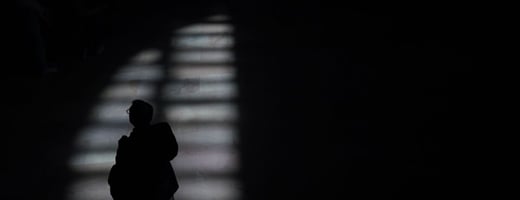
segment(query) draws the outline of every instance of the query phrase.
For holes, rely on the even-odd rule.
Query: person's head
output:
[[[152,119],[153,115],[153,109],[152,105],[142,100],[133,100],[131,106],[127,111],[129,115],[129,119],[131,124],[132,124],[136,127],[140,127],[149,125]]]

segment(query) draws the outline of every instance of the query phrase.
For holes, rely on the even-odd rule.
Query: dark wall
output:
[[[303,1],[282,3],[277,1],[254,1],[245,3],[235,2],[232,9],[238,32],[237,54],[241,80],[241,102],[244,122],[242,132],[245,165],[244,172],[247,197],[253,199],[287,198],[337,199],[437,199],[447,195],[464,195],[473,186],[470,169],[464,162],[472,155],[464,154],[471,136],[478,128],[474,123],[476,114],[474,97],[478,88],[474,65],[478,60],[478,45],[473,42],[479,35],[474,33],[482,16],[468,5],[439,2],[432,3],[394,2],[331,3],[324,1]]]

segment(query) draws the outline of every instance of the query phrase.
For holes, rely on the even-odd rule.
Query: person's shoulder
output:
[[[160,122],[158,123],[157,123],[153,125],[152,126],[152,127],[160,129],[165,128],[166,128],[170,129],[170,125],[166,122]]]
[[[153,131],[159,134],[160,135],[169,135],[173,134],[173,131],[170,126],[167,122],[162,122],[153,125]]]

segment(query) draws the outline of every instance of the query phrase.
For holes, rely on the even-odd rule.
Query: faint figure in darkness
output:
[[[177,190],[179,186],[173,169],[170,163],[178,153],[178,145],[174,135],[168,123],[164,122],[156,124],[150,124],[153,116],[153,107],[147,102],[140,100],[133,100],[131,107],[127,110],[130,122],[134,127],[129,136],[124,136],[119,140],[115,164],[112,168],[109,175],[108,182],[110,186],[110,192],[114,200],[164,200],[173,199],[173,195]]]

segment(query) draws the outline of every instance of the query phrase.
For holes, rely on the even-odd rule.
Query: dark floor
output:
[[[7,157],[2,199],[64,199],[63,195],[70,176],[67,162],[75,132],[83,125],[96,97],[114,71],[138,50],[152,46],[170,30],[214,14],[224,12],[230,15],[236,30],[236,45],[235,49],[239,91],[241,171],[244,199],[441,199],[449,194],[464,195],[478,177],[469,176],[473,171],[461,164],[470,156],[464,154],[466,146],[459,143],[476,130],[473,120],[477,111],[472,109],[477,89],[475,66],[479,61],[478,52],[481,47],[473,38],[479,16],[474,11],[462,10],[462,5],[453,5],[448,8],[442,5],[394,4],[330,4],[318,1],[307,1],[295,3],[280,3],[275,1],[229,2],[225,5],[216,1],[200,1],[192,3],[161,3],[154,6],[128,5],[121,7],[111,25],[111,33],[103,54],[81,59],[81,48],[75,49],[66,41],[61,41],[61,49],[53,51],[57,56],[58,72],[47,75],[43,81],[24,77],[22,72],[9,78],[7,111],[12,118],[7,121],[6,135]]]

